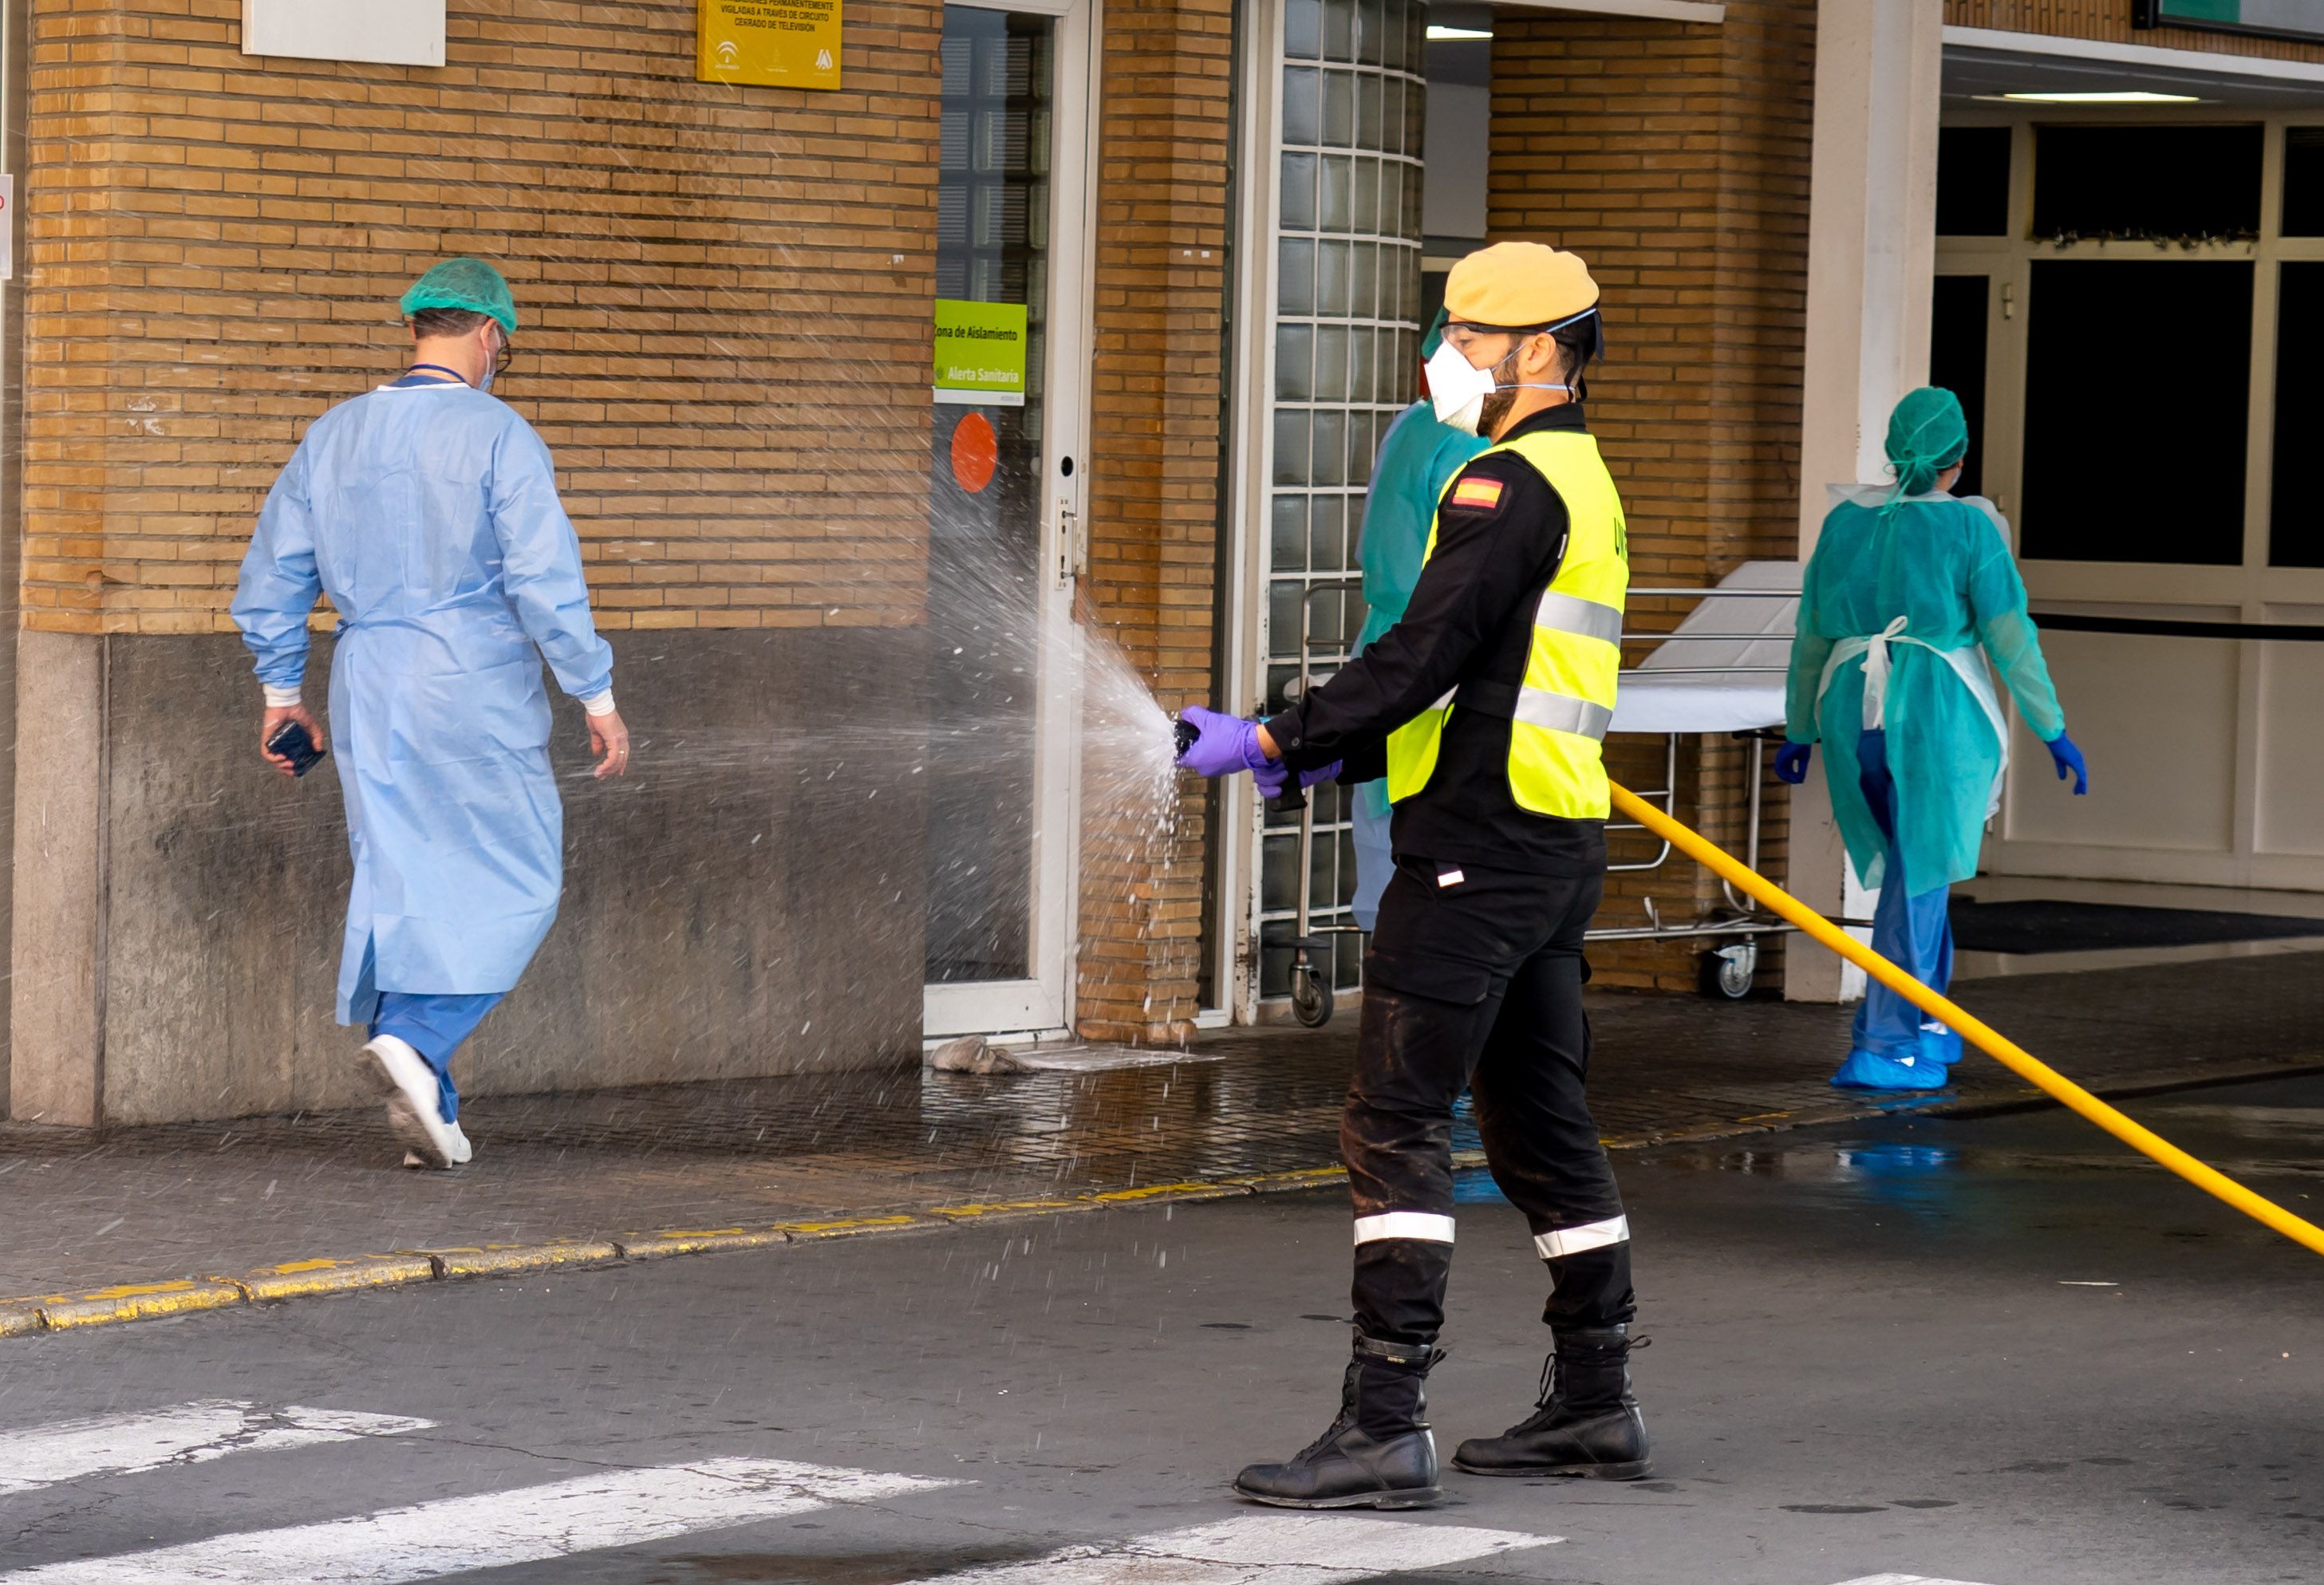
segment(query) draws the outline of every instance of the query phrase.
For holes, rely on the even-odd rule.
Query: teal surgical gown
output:
[[[1843,659],[1819,702],[1819,685],[1836,644],[1884,632],[1900,616],[1913,642],[1894,642],[1886,697],[1886,757],[1898,806],[1895,843],[1906,897],[1914,896],[1973,877],[2005,749],[1982,702],[1942,654],[1981,644],[2030,729],[2045,742],[2064,731],[2064,721],[2025,603],[2027,598],[2000,519],[1988,502],[1932,494],[1909,499],[1886,516],[1877,509],[1885,493],[1866,488],[1832,507],[1806,569],[1788,683],[1787,735],[1793,742],[1826,743],[1823,760],[1835,812],[1854,869],[1868,888],[1883,884],[1889,848],[1860,786],[1856,743],[1865,727],[1865,659]]]
[[[1360,654],[1401,620],[1422,568],[1437,503],[1454,475],[1491,442],[1436,421],[1431,403],[1423,399],[1397,416],[1382,443],[1369,489],[1360,548],[1363,592],[1369,612],[1354,649]],[[1385,779],[1360,784],[1357,795],[1358,807],[1377,821],[1388,817]]]
[[[558,502],[549,450],[517,412],[490,394],[449,382],[386,386],[333,408],[314,424],[272,489],[244,562],[232,610],[264,684],[300,685],[308,658],[308,618],[323,591],[341,617],[330,678],[329,735],[339,769],[354,864],[337,992],[341,1023],[369,1022],[381,991],[466,994],[512,990],[553,921],[561,889],[561,806],[547,753],[551,715],[542,680],[543,657],[566,693],[586,699],[611,688],[612,653],[592,622],[576,533]]]

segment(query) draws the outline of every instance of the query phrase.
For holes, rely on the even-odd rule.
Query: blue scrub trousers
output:
[[[420,1055],[438,1078],[440,1115],[447,1123],[456,1122],[457,1095],[447,1068],[452,1055],[504,996],[505,992],[469,994],[435,994],[382,991],[374,1021],[368,1027],[371,1037],[388,1035],[403,1040]]]
[[[1947,886],[1908,898],[1902,884],[1903,862],[1896,834],[1897,792],[1887,765],[1886,730],[1862,732],[1856,746],[1860,787],[1890,848],[1886,874],[1875,915],[1872,947],[1924,984],[1941,992],[1949,988],[1953,962]],[[1889,989],[1874,981],[1855,1018],[1850,1056],[1831,1081],[1836,1085],[1884,1090],[1920,1090],[1943,1087],[1961,1050],[1960,1037]]]
[[[1376,930],[1381,898],[1396,871],[1390,836],[1392,816],[1386,812],[1375,816],[1367,811],[1368,799],[1360,788],[1352,798],[1352,834],[1357,866],[1357,884],[1351,909],[1359,926],[1367,932]]]

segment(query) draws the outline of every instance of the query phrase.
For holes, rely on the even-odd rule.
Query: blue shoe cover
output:
[[[1958,1063],[1961,1058],[1963,1043],[1960,1035],[1945,1025],[1932,1021],[1924,1021],[1921,1027],[1916,1055],[1920,1064],[1930,1063],[1950,1065]]]
[[[1950,1083],[1950,1070],[1945,1064],[1923,1058],[1889,1058],[1859,1049],[1854,1051],[1830,1081],[1833,1086],[1877,1091],[1921,1091],[1941,1089]]]

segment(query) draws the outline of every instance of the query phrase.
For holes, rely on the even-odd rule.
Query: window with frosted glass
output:
[[[1416,0],[1285,0],[1281,64],[1281,143],[1269,473],[1267,705],[1279,709],[1297,683],[1303,636],[1314,677],[1320,680],[1345,659],[1367,614],[1356,583],[1365,493],[1380,438],[1415,392],[1419,330],[1425,5]],[[1327,785],[1312,790],[1314,836],[1306,873],[1313,924],[1347,924],[1355,882],[1348,796]],[[1300,885],[1296,817],[1268,814],[1263,842],[1260,903],[1271,935],[1296,917]],[[1289,952],[1262,952],[1261,994],[1287,993]],[[1338,935],[1334,981],[1344,989],[1358,983],[1360,937]]]

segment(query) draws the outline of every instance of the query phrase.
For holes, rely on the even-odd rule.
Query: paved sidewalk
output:
[[[402,1172],[373,1110],[76,1134],[0,1124],[0,1296],[51,1294],[166,1277],[241,1274],[284,1262],[411,1250],[610,1238],[665,1229],[759,1228],[801,1219],[857,1218],[1327,1168],[1335,1161],[1338,1110],[1355,1032],[1351,1012],[1322,1032],[1272,1027],[1211,1039],[1176,1064],[1090,1074],[983,1077],[908,1070],[475,1101],[463,1113],[479,1159],[456,1174]],[[1845,1010],[1609,993],[1592,995],[1597,1040],[1592,1104],[1614,1145],[1756,1132],[1914,1105],[2007,1105],[2033,1093],[2000,1066],[1972,1053],[1953,1092],[1904,1101],[1834,1091],[1824,1082],[1845,1048]],[[2069,1076],[2111,1095],[2324,1064],[2324,954],[1974,982],[1961,1000]]]

